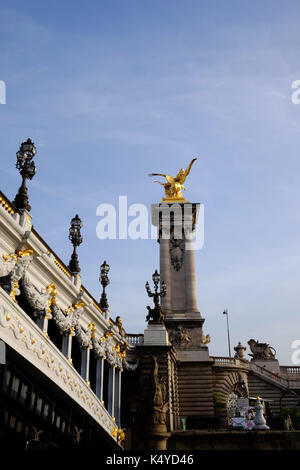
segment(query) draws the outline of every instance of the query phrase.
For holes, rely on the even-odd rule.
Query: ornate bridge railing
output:
[[[108,434],[113,439],[117,442],[117,430],[115,421],[81,375],[79,374],[62,353],[25,312],[0,288],[0,338],[8,345],[16,351],[42,372],[59,387],[63,390],[89,414]]]

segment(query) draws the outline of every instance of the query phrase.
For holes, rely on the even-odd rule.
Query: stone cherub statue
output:
[[[190,171],[193,164],[197,159],[195,157],[190,163],[186,170],[180,169],[175,178],[169,175],[158,173],[152,173],[148,176],[161,176],[166,178],[167,182],[165,183],[155,180],[154,182],[158,183],[164,186],[166,198],[163,199],[163,201],[173,200],[182,201],[186,201],[182,194],[182,189],[186,191],[186,187],[183,185]]]

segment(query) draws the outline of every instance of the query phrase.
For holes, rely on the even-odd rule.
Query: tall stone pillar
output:
[[[167,284],[167,292],[161,302],[165,317],[165,323],[170,336],[174,340],[178,349],[197,351],[197,360],[208,360],[208,348],[203,345],[202,328],[204,321],[199,311],[197,303],[196,282],[193,238],[198,218],[200,203],[164,203],[152,205],[152,224],[158,228],[158,240],[160,247],[160,270],[161,280]],[[179,359],[184,360],[179,353]]]
[[[167,293],[161,300],[165,323],[170,342],[176,351],[176,356],[179,361],[177,371],[179,401],[173,405],[176,414],[173,421],[177,427],[183,417],[186,421],[189,429],[197,427],[200,419],[207,418],[212,419],[214,413],[213,404],[212,371],[212,359],[210,359],[208,349],[209,335],[203,335],[203,329],[204,319],[199,312],[197,301],[195,263],[193,238],[198,241],[194,234],[199,214],[200,204],[196,203],[183,202],[175,203],[164,202],[152,205],[152,225],[156,226],[158,231],[158,241],[160,248],[160,279],[166,283]],[[173,380],[175,389],[177,387],[177,383]]]

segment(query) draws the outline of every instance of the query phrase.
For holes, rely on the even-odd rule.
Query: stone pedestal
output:
[[[167,441],[174,429],[177,429],[178,419],[177,359],[174,348],[170,345],[156,345],[152,343],[159,338],[158,333],[162,334],[163,330],[167,334],[166,330],[161,328],[162,325],[149,325],[145,333],[148,333],[148,339],[151,339],[152,344],[144,344],[137,346],[140,359],[139,364],[139,386],[138,397],[139,411],[137,419],[136,434],[134,438],[136,441],[136,449],[161,450],[166,450],[167,446]]]
[[[143,346],[169,346],[169,342],[168,333],[164,325],[162,324],[150,324],[144,332],[144,341]]]

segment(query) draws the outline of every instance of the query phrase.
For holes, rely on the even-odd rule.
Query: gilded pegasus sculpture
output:
[[[156,180],[153,182],[161,184],[165,190],[165,198],[163,198],[163,202],[187,202],[185,198],[183,197],[182,193],[182,189],[186,191],[186,187],[183,185],[190,171],[193,164],[198,158],[193,158],[186,170],[180,169],[175,178],[169,175],[158,173],[152,173],[148,176],[161,176],[166,178],[167,182],[165,183]]]

